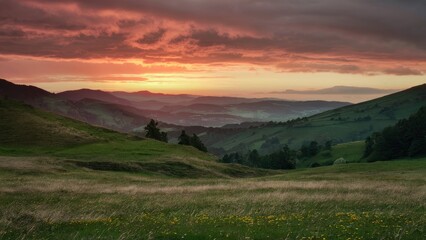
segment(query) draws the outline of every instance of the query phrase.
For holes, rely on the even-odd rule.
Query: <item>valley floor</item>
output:
[[[0,157],[0,239],[215,239],[423,239],[426,234],[426,159],[350,164],[290,171],[277,175],[265,177],[238,179],[233,178],[181,179],[132,173],[89,170],[49,158],[11,157]]]

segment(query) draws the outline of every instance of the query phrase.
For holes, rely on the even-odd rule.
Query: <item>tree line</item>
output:
[[[296,166],[296,153],[293,149],[292,151],[286,144],[283,148],[276,152],[267,155],[261,156],[256,149],[250,151],[246,154],[237,153],[239,152],[224,155],[220,162],[227,163],[236,163],[252,167],[264,168],[269,169],[294,169]]]
[[[426,154],[426,106],[424,106],[418,110],[418,112],[412,115],[407,119],[400,120],[393,126],[387,127],[380,132],[377,132],[366,138],[365,143],[365,148],[363,158],[367,158],[367,161],[389,160],[406,157],[414,157]]]
[[[296,150],[290,149],[288,145],[285,145],[278,150],[273,152],[269,154],[263,155],[259,154],[258,149],[251,150],[244,154],[237,152],[224,155],[220,161],[223,163],[236,163],[252,167],[264,168],[269,169],[296,169],[296,162],[300,159],[304,159],[316,156],[320,152],[324,150],[331,151],[332,145],[332,141],[326,141],[324,145],[319,144],[317,141],[311,141],[306,144],[303,144],[300,149]]]

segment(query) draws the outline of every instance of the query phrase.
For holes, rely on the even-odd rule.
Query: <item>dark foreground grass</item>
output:
[[[47,158],[39,159],[2,157],[0,161],[0,239],[235,239],[425,239],[426,159],[393,162],[363,163],[324,167],[286,172],[280,175],[269,177],[241,179],[212,178],[208,179],[188,179],[151,176],[141,173],[134,173],[88,170],[68,163]]]

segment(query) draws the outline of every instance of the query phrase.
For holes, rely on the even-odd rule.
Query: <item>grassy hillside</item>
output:
[[[256,170],[237,165],[226,165],[215,162],[215,157],[201,152],[191,147],[163,143],[157,141],[139,138],[96,127],[70,119],[42,111],[18,102],[6,100],[0,100],[0,147],[0,155],[17,156],[40,156],[53,157],[61,161],[67,161],[71,164],[97,170],[137,172],[147,174],[160,174],[169,176],[188,177],[234,177],[263,175],[268,171]]]
[[[364,141],[357,141],[355,142],[344,143],[333,146],[331,151],[325,150],[319,153],[315,156],[310,158],[301,160],[297,163],[297,167],[308,167],[315,163],[320,164],[318,165],[325,166],[332,165],[338,159],[343,158],[346,163],[356,163],[364,161],[361,159],[363,155],[365,147]]]
[[[93,127],[89,125],[67,118],[42,111],[28,105],[19,102],[7,100],[0,100],[0,146],[6,147],[41,148],[57,148],[110,140],[111,139],[124,139],[124,135],[118,134],[112,131],[100,128]]]
[[[45,158],[0,157],[0,239],[242,239],[424,239],[426,220],[426,189],[426,159],[385,162],[349,164],[291,171],[280,175],[260,178],[238,179],[174,179],[127,172],[95,171],[70,165],[66,162]]]
[[[223,149],[228,152],[251,149],[260,149],[263,143],[268,139],[275,138],[279,139],[281,144],[287,144],[292,147],[299,147],[306,141],[315,140],[321,142],[332,139],[334,143],[341,143],[353,141],[363,140],[373,132],[378,131],[387,126],[393,125],[400,119],[405,118],[417,111],[421,107],[426,105],[426,84],[424,84],[404,91],[366,102],[340,108],[315,115],[306,119],[289,124],[274,124],[263,127],[248,129],[235,134],[230,134],[230,137],[221,139],[221,140],[209,145],[209,147]]]

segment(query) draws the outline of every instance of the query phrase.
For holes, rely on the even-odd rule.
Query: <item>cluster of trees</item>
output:
[[[192,134],[194,135],[192,137],[186,134],[185,130],[183,130],[180,135],[178,140],[179,140],[178,144],[185,145],[193,146],[194,147],[201,151],[206,152],[207,152],[207,149],[203,143],[200,139],[196,134]]]
[[[383,131],[374,133],[365,140],[366,145],[364,153],[364,157],[369,161],[384,160],[388,160],[405,157],[414,157],[420,155],[426,154],[426,107],[422,107],[418,112],[407,119],[400,120],[397,124],[391,127],[387,127]]]
[[[304,122],[308,122],[310,120],[306,117],[299,117],[295,119],[291,119],[286,121],[281,121],[277,122],[271,121],[262,125],[262,127],[266,127],[283,126],[291,127],[293,126]]]
[[[260,155],[257,150],[252,150],[245,154],[236,153],[226,154],[221,160],[221,162],[226,163],[237,163],[248,166],[255,167],[271,169],[294,169],[296,166],[296,158],[297,152],[291,149],[286,145],[281,149],[273,153],[263,156]]]
[[[151,119],[151,120],[144,129],[145,129],[145,135],[148,139],[149,138],[164,142],[168,142],[167,132],[162,132],[158,127],[158,122],[154,121],[156,120]]]
[[[332,141],[326,141],[324,145],[320,145],[317,141],[311,141],[304,145],[298,150],[293,150],[288,147],[288,145],[283,146],[279,144],[279,140],[273,138],[265,140],[265,144],[261,146],[260,151],[262,152],[266,149],[270,150],[278,146],[271,154],[261,155],[258,150],[251,150],[244,154],[237,152],[229,154],[225,154],[221,160],[221,162],[226,163],[236,163],[252,167],[255,167],[271,169],[293,169],[296,167],[296,163],[297,159],[301,159],[308,158],[315,156],[322,151],[326,151],[330,152],[332,148]]]
[[[145,135],[148,139],[149,138],[164,142],[168,142],[167,132],[162,132],[158,127],[158,122],[152,119],[151,120],[144,129],[145,129]],[[207,148],[196,134],[192,134],[194,135],[192,137],[186,134],[187,133],[183,130],[180,136],[179,135],[179,140],[178,144],[192,146],[203,152],[207,152]]]
[[[312,141],[308,144],[303,144],[301,148],[300,149],[300,157],[303,158],[307,158],[315,156],[320,152],[323,150],[326,150],[331,151],[332,146],[332,142],[331,140],[325,142],[324,146],[319,144],[317,141]]]

